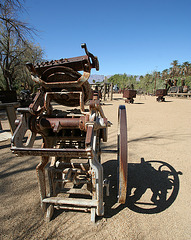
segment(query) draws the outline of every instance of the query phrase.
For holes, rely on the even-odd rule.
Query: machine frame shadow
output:
[[[166,162],[159,160],[144,161],[144,158],[141,158],[141,163],[128,163],[128,172],[127,197],[125,205],[119,205],[115,207],[117,200],[117,170],[117,160],[110,160],[103,164],[105,175],[110,181],[110,196],[105,199],[105,217],[107,218],[111,217],[119,212],[123,209],[127,207],[132,211],[144,214],[152,214],[159,213],[170,207],[175,200],[178,194],[179,190],[179,174],[182,175],[182,172],[177,172],[171,165]],[[150,198],[147,198],[149,194],[145,194],[148,189],[152,194]],[[144,201],[141,201],[142,197],[144,198]]]

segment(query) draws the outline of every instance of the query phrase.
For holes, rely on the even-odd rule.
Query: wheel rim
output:
[[[126,109],[124,105],[120,105],[119,107],[118,116],[118,202],[124,204],[126,200],[127,186],[127,165],[128,167],[127,158],[128,155],[127,150],[127,126]]]

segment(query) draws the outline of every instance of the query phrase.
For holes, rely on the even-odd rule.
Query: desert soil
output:
[[[166,97],[166,102],[158,103],[155,96],[137,96],[133,104],[125,104],[124,100],[121,95],[115,93],[113,101],[106,101],[103,107],[104,113],[113,125],[109,129],[108,142],[103,144],[102,162],[104,169],[104,176],[110,180],[110,197],[105,197],[105,213],[104,217],[97,217],[96,224],[90,223],[90,214],[83,212],[56,210],[52,222],[46,223],[41,212],[38,186],[35,168],[39,161],[39,157],[16,157],[10,150],[10,140],[0,143],[0,239],[4,240],[19,239],[73,239],[112,239],[169,239],[186,240],[191,239],[191,203],[190,199],[191,185],[191,100]],[[129,158],[128,177],[128,196],[126,204],[122,205],[116,204],[116,168],[117,156],[115,152],[110,150],[116,150],[117,130],[117,112],[120,104],[125,105],[127,110],[128,134],[128,152]],[[6,119],[1,123],[6,127]]]

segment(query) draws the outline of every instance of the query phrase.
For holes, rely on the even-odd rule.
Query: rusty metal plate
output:
[[[156,92],[156,96],[166,96],[167,94],[167,89],[157,89]]]
[[[126,109],[124,105],[120,105],[119,107],[118,114],[118,202],[123,204],[126,202],[127,184],[127,170],[128,164],[127,159],[128,161],[127,136],[127,124]]]
[[[135,90],[131,90],[125,89],[123,92],[123,97],[126,98],[136,98],[136,95],[137,91]]]

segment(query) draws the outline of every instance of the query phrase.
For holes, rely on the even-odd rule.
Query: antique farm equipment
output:
[[[110,99],[112,102],[113,98],[113,83],[93,83],[95,84],[91,84],[92,89],[94,89],[94,95],[96,95],[96,92],[98,96],[99,94],[99,99],[105,101],[107,100],[105,99]]]
[[[177,86],[177,79],[167,79],[165,82],[166,88],[168,93],[188,93],[189,91],[189,87],[185,85],[185,81],[183,78],[181,81],[181,86]]]
[[[123,92],[123,98],[128,98],[124,101],[127,103],[133,103],[134,101],[133,97],[134,98],[136,98],[136,95],[137,91],[136,90],[128,89],[124,89]]]
[[[164,102],[165,100],[164,96],[168,95],[167,94],[167,89],[157,89],[156,92],[157,99],[155,99],[159,102]]]
[[[105,116],[100,104],[99,96],[97,92],[93,93],[88,82],[92,67],[99,71],[99,63],[97,58],[87,50],[86,44],[81,45],[85,49],[86,55],[79,57],[63,59],[38,64],[34,66],[28,63],[27,66],[31,73],[33,80],[38,83],[40,87],[36,95],[32,104],[27,108],[21,108],[17,110],[22,114],[21,120],[17,122],[18,126],[13,136],[11,150],[20,156],[26,155],[41,156],[41,160],[36,168],[40,192],[41,205],[48,221],[50,220],[53,214],[54,208],[71,209],[91,211],[91,221],[95,222],[96,215],[103,216],[104,212],[103,191],[105,185],[107,196],[109,193],[109,185],[108,181],[103,179],[103,167],[101,163],[101,142],[107,142],[107,129],[112,125]],[[119,113],[118,152],[118,203],[125,203],[127,187],[127,138],[126,111],[124,106],[119,106]],[[46,188],[45,167],[50,160],[50,165],[48,169],[49,194]],[[41,135],[43,139],[42,147],[37,148],[35,144],[37,134]],[[60,104],[64,110],[54,109],[55,103]],[[28,131],[31,132],[26,142],[24,140]],[[82,76],[78,71],[83,71]]]

